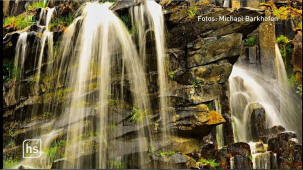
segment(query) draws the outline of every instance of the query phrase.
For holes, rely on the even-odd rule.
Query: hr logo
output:
[[[23,158],[39,158],[41,155],[42,144],[41,139],[27,139],[23,141]]]

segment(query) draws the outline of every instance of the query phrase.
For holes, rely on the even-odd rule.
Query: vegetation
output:
[[[250,36],[252,37],[247,37],[249,38],[245,39],[244,45],[247,46],[251,47],[252,46],[256,45],[257,41],[257,38],[254,36]]]
[[[108,166],[107,164],[108,168],[125,168],[126,167],[124,163],[119,161],[114,160],[111,160],[107,161]]]
[[[74,16],[70,13],[68,15],[64,16],[60,16],[51,21],[51,23],[49,25],[49,29],[51,29],[59,25],[66,27],[70,25],[73,21],[74,20]]]
[[[302,84],[298,85],[297,88],[296,92],[301,98],[302,96]]]
[[[132,25],[131,20],[131,19],[130,15],[123,15],[121,16],[120,17],[120,18],[124,24],[128,29],[128,31],[131,33],[129,34],[134,34],[136,31],[136,27]]]
[[[12,157],[7,158],[9,159],[3,160],[3,167],[6,169],[13,168],[19,161],[16,159]]]
[[[17,16],[12,16],[6,17],[3,21],[3,27],[9,27],[14,28],[18,30],[24,29],[25,28],[31,25],[35,22],[35,18],[30,14],[24,14],[26,13],[22,14],[21,14]]]
[[[197,14],[198,10],[196,6],[192,6],[194,7],[189,7],[191,8],[187,10],[188,17],[191,19],[193,19]]]
[[[7,63],[5,64],[3,64],[3,82],[9,81],[9,80],[13,79],[16,75],[16,74],[13,64]]]
[[[192,85],[196,88],[201,86],[202,85],[202,81],[200,80],[197,80],[193,81]]]
[[[53,162],[55,158],[57,155],[61,157],[63,155],[59,155],[57,154],[60,148],[63,148],[66,144],[66,140],[62,140],[64,139],[57,141],[54,143],[52,145],[47,151],[48,152],[46,152],[50,162]]]
[[[290,40],[285,36],[284,35],[280,35],[276,40],[277,44],[278,43],[281,55],[282,55],[284,61],[285,67],[288,73],[291,72],[291,67],[288,66],[291,65],[291,61],[292,55],[293,45],[292,45]]]
[[[133,107],[132,112],[132,114],[130,118],[129,117],[129,121],[133,122],[140,121],[144,121],[142,120],[146,117],[150,118],[150,115],[146,112],[148,111],[142,111],[138,109],[135,107]]]
[[[35,1],[30,5],[27,7],[27,10],[32,10],[38,8],[43,8],[47,7],[47,1],[43,1],[41,0],[39,1]]]
[[[158,154],[162,157],[171,156],[177,153],[173,151],[168,151],[166,152],[161,152]]]
[[[168,75],[170,79],[174,79],[175,73],[173,72],[169,72]]]
[[[207,159],[202,158],[199,160],[200,164],[201,162],[203,166],[210,166],[210,167],[215,169],[216,168],[220,166],[220,163],[215,162],[215,160],[211,159],[205,160]]]

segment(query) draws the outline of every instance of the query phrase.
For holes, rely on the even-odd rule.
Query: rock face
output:
[[[295,133],[291,132],[283,132],[281,133],[280,133],[275,137],[269,139],[268,144],[268,150],[271,151],[276,154],[277,164],[278,164],[278,168],[283,169],[301,169],[302,167],[302,145],[297,142],[299,141],[295,138],[297,137]]]
[[[266,127],[266,117],[264,107],[263,109],[262,105],[255,103],[257,104],[252,104],[249,106],[250,114],[251,112],[250,123],[251,121],[250,129],[253,141],[258,141],[262,135],[263,136],[264,136]]]

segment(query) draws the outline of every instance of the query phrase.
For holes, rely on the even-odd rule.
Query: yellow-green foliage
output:
[[[158,154],[162,157],[171,156],[177,153],[173,151],[168,151],[166,152],[161,152]]]
[[[148,111],[143,111],[138,109],[135,107],[133,107],[132,112],[132,116],[128,119],[133,122],[138,121],[144,121],[142,120],[146,117],[150,118],[150,115],[146,112]]]
[[[41,1],[36,1],[31,4],[33,5],[29,5],[27,8],[27,10],[32,10],[38,8],[43,8],[47,7],[47,2]]]
[[[206,165],[210,166],[210,167],[215,169],[216,168],[220,166],[220,164],[216,162],[214,161],[216,160],[211,159],[207,159],[209,160],[202,158],[198,161],[201,163],[202,163],[202,165],[206,166]]]
[[[35,20],[31,14],[24,14],[26,13],[16,16],[10,16],[5,18],[3,22],[3,27],[5,27],[10,26],[10,27],[18,29],[18,30],[23,29],[31,25],[35,22]]]
[[[14,158],[10,157],[8,159],[4,160],[3,161],[3,168],[6,169],[13,168],[18,162],[18,160]]]
[[[286,44],[290,42],[288,38],[286,36],[282,35],[280,35],[276,40],[277,43],[279,44],[284,43],[282,44]]]
[[[279,19],[285,20],[290,16],[291,18],[295,18],[297,16],[301,16],[302,18],[302,10],[293,8],[289,6],[284,6],[282,7],[281,7],[277,9],[273,10],[273,15],[275,16]]]
[[[191,7],[190,6],[190,10],[189,8],[187,12],[189,18],[192,19],[195,17],[198,11],[197,7],[195,6]]]
[[[66,16],[60,16],[51,21],[50,25],[49,26],[50,29],[59,25],[61,25],[65,27],[69,26],[73,21],[74,20],[74,16],[70,13]]]
[[[257,38],[254,36],[250,36],[252,37],[247,37],[249,38],[245,39],[245,41],[244,45],[249,46],[254,46],[257,42]]]
[[[64,148],[66,144],[66,140],[59,140],[61,141],[56,141],[46,152],[48,157],[50,161],[50,162],[54,161],[55,157],[57,156],[61,157],[64,155],[59,155],[59,151],[58,153],[59,150]]]

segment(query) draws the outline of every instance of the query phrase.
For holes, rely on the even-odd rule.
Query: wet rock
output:
[[[168,27],[172,27],[169,35],[168,36],[168,47],[186,47],[186,43],[194,41],[198,36],[203,37],[215,37],[224,36],[233,33],[240,33],[244,34],[244,37],[251,32],[256,29],[261,22],[242,22],[222,21],[216,22],[208,21],[204,22],[202,21],[198,21],[198,16],[200,15],[203,17],[214,17],[216,18],[224,16],[238,16],[236,17],[245,16],[255,17],[258,16],[264,16],[264,12],[259,10],[248,8],[243,8],[237,9],[232,11],[228,9],[216,8],[212,5],[202,5],[197,7],[197,14],[192,18],[188,16],[188,12],[186,12],[192,8],[191,6],[187,6],[179,7],[181,6],[169,7],[166,8],[173,14],[169,16],[167,24],[168,24]],[[182,34],[185,36],[177,36]]]
[[[264,153],[265,152],[265,148],[263,142],[257,142],[255,145],[255,151],[258,153]]]
[[[204,158],[211,159],[215,159],[216,154],[217,150],[216,146],[214,145],[216,144],[210,143],[206,143],[208,144],[204,144],[201,149],[201,154]]]
[[[244,157],[248,156],[252,153],[251,152],[249,144],[242,142],[238,142],[240,143],[235,143],[228,146],[228,151],[232,156],[239,155],[243,156]]]
[[[225,122],[225,119],[218,112],[214,111],[208,111],[208,110],[207,106],[202,104],[195,107],[180,108],[177,112],[177,116],[175,121],[174,124],[176,127],[178,132],[183,135],[191,135],[194,137],[201,138],[210,131],[211,127],[221,124]]]
[[[66,167],[71,167],[70,164],[71,166],[70,161],[69,163],[66,159],[62,158],[63,159],[58,159],[53,162],[51,166],[51,169],[62,169],[64,166],[65,163]]]
[[[295,73],[296,71],[300,71],[302,68],[302,33],[300,30],[295,37],[293,41],[294,47],[292,55],[292,64],[294,68]]]
[[[231,158],[231,169],[252,169],[253,164],[252,164],[251,160],[247,157],[240,155],[235,155],[235,156]]]
[[[274,137],[269,139],[268,142],[268,150],[271,151],[276,154],[277,164],[278,164],[278,168],[285,169],[298,168],[302,168],[302,145],[298,144],[298,142],[296,138],[298,136],[293,132],[283,132]]]
[[[230,34],[219,38],[215,37],[212,37],[201,39],[196,40],[194,45],[193,48],[189,48],[188,51],[187,63],[187,67],[191,68],[192,67],[201,66],[215,62],[220,60],[232,58],[237,58],[240,54],[241,50],[242,38],[242,34],[233,33],[235,34]]]
[[[249,111],[251,115],[250,120],[250,129],[253,141],[258,141],[260,137],[264,135],[266,132],[266,114],[264,109],[263,106],[257,103],[253,104],[252,103],[249,107]]]

